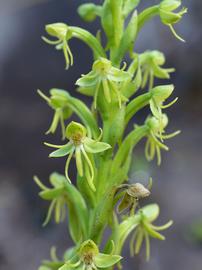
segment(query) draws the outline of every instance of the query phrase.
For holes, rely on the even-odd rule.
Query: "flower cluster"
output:
[[[162,23],[168,26],[176,37],[182,40],[176,33],[173,26],[180,21],[187,8],[176,11],[181,4],[181,0],[163,0],[154,6],[150,6],[141,12],[138,11],[139,0],[104,0],[102,4],[86,3],[81,5],[78,9],[79,16],[89,23],[97,18],[101,21],[102,31],[98,31],[96,36],[83,28],[59,22],[46,25],[46,31],[54,40],[43,37],[44,41],[63,51],[66,64],[66,69],[73,64],[73,56],[69,46],[70,39],[76,38],[83,42],[92,50],[93,60],[91,69],[87,74],[79,75],[79,79],[75,82],[78,92],[87,96],[92,100],[91,105],[83,101],[64,90],[55,88],[50,90],[48,97],[38,89],[38,94],[45,100],[54,113],[51,124],[46,134],[55,133],[58,127],[61,126],[63,144],[52,144],[45,142],[45,145],[55,149],[48,156],[52,158],[61,158],[65,157],[66,161],[64,168],[65,174],[52,173],[49,179],[51,186],[47,187],[35,175],[34,180],[40,189],[39,196],[50,203],[44,226],[48,223],[53,215],[55,223],[67,222],[70,236],[74,244],[72,248],[68,249],[59,260],[53,247],[51,251],[51,260],[44,260],[39,270],[96,270],[102,268],[113,270],[116,266],[121,267],[122,252],[125,242],[131,233],[130,250],[132,255],[139,253],[143,243],[145,243],[147,260],[150,256],[150,238],[165,239],[159,231],[164,230],[172,225],[172,220],[162,226],[153,225],[159,214],[159,207],[156,203],[141,207],[141,201],[151,195],[151,180],[147,186],[140,183],[130,183],[129,178],[134,148],[142,139],[146,137],[145,153],[146,159],[150,161],[157,157],[157,164],[161,164],[161,150],[169,150],[164,141],[177,135],[179,131],[166,135],[165,129],[168,124],[168,117],[163,111],[176,102],[177,98],[170,102],[166,103],[173,93],[175,87],[171,84],[155,85],[155,79],[170,79],[170,75],[175,69],[165,67],[166,61],[163,53],[156,50],[148,50],[142,53],[137,53],[134,48],[138,34],[147,22],[155,16],[159,16]],[[150,114],[142,124],[134,123],[135,114],[145,107],[149,108]],[[70,163],[75,158],[76,176],[73,170],[70,175]],[[107,240],[103,241],[106,228],[110,228],[110,234]],[[131,131],[128,124],[132,120],[134,127]],[[103,246],[103,252],[100,251]]]

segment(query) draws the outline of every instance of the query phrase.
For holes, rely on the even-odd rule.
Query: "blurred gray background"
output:
[[[81,73],[86,73],[90,69],[92,57],[87,47],[78,41],[71,41],[71,47],[74,55],[75,65],[67,71],[64,70],[64,61],[62,53],[55,51],[53,47],[43,43],[40,36],[44,34],[44,24],[61,21],[73,25],[77,25],[85,27],[94,33],[99,27],[99,21],[92,24],[86,24],[79,17],[76,12],[77,5],[86,1],[72,0],[0,0],[0,140],[0,270],[33,270],[37,268],[41,260],[49,257],[49,250],[52,245],[57,245],[59,254],[71,244],[65,224],[56,226],[53,222],[44,229],[41,225],[47,209],[47,204],[37,197],[38,189],[32,181],[33,174],[38,174],[46,183],[50,172],[56,170],[62,173],[64,164],[59,160],[51,160],[47,158],[48,150],[41,144],[45,140],[52,140],[51,136],[47,138],[44,134],[51,120],[51,111],[37,95],[36,89],[40,88],[46,92],[53,87],[64,88],[76,95],[74,91],[74,83]],[[174,226],[165,233],[167,238],[166,242],[152,241],[152,256],[149,263],[145,263],[143,254],[135,258],[129,258],[129,251],[126,245],[124,255],[128,257],[124,264],[124,269],[153,270],[202,270],[202,223],[193,230],[192,224],[202,219],[202,110],[202,30],[202,2],[198,0],[192,1],[184,0],[184,5],[189,7],[189,12],[184,18],[182,22],[176,26],[177,31],[188,41],[184,44],[174,38],[167,28],[159,23],[159,19],[154,19],[141,33],[136,46],[136,52],[142,52],[147,49],[155,49],[162,50],[167,58],[166,67],[176,67],[176,73],[172,75],[172,81],[176,86],[175,96],[180,96],[179,101],[168,112],[171,119],[169,131],[181,129],[183,134],[167,142],[171,150],[163,155],[162,166],[158,169],[154,161],[148,165],[145,161],[143,154],[143,143],[138,147],[137,151],[139,159],[134,158],[134,172],[131,177],[131,181],[139,181],[152,174],[154,181],[153,193],[150,201],[160,203],[161,210],[160,224],[171,218],[175,221]],[[138,118],[139,123],[143,121],[148,111],[139,112]],[[142,8],[147,1],[142,0]],[[89,98],[84,101],[89,102]],[[159,1],[150,1],[154,3]]]

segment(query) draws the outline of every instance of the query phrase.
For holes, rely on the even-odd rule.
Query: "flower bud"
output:
[[[148,197],[150,195],[150,191],[141,184],[140,183],[136,183],[132,185],[128,188],[127,193],[131,196],[136,198],[137,199]]]
[[[174,85],[170,84],[171,85],[166,85],[158,86],[152,89],[151,91],[153,95],[153,98],[156,104],[157,105],[161,105],[161,103],[163,103],[172,93],[174,89]]]
[[[96,5],[92,3],[88,3],[80,5],[78,9],[78,13],[82,19],[88,22],[94,21],[96,17],[99,13],[101,13],[102,8],[101,7]]]
[[[45,28],[48,34],[54,37],[57,37],[62,39],[63,38],[66,36],[68,30],[68,26],[66,24],[62,23],[54,23],[52,24],[47,24]]]

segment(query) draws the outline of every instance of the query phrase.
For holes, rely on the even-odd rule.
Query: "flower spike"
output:
[[[66,127],[66,138],[70,141],[64,145],[54,145],[46,143],[44,145],[59,149],[48,155],[51,157],[59,157],[68,156],[65,167],[65,174],[67,179],[71,183],[68,173],[69,165],[74,153],[75,153],[76,165],[78,170],[78,174],[82,177],[85,176],[91,189],[94,191],[96,190],[93,182],[95,173],[95,169],[89,154],[94,154],[102,152],[107,150],[112,147],[109,144],[92,139],[86,136],[87,132],[85,127],[79,123],[73,121]]]

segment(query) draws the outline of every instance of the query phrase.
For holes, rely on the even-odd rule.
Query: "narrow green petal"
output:
[[[83,174],[83,165],[81,155],[81,151],[80,147],[76,147],[75,154],[76,160],[76,164],[78,171],[79,174],[82,178]]]
[[[99,268],[106,268],[110,267],[119,262],[122,258],[121,256],[117,255],[111,255],[100,253],[96,256],[95,255],[94,262],[95,260],[95,265]]]
[[[95,140],[89,138],[85,138],[84,143],[83,145],[85,150],[87,151],[85,152],[92,153],[99,153],[107,150],[111,148],[112,147],[108,144],[103,142],[99,142]]]
[[[73,148],[69,155],[66,162],[65,167],[65,175],[68,181],[71,183],[71,181],[68,174],[69,165],[74,152]]]
[[[144,237],[144,233],[143,233],[142,229],[139,228],[139,230],[137,234],[136,242],[135,247],[135,254],[138,254],[140,251],[143,241]]]
[[[40,180],[37,176],[34,176],[33,178],[36,184],[43,190],[47,190],[48,189]]]
[[[90,170],[90,179],[88,176],[87,179],[88,183],[92,190],[95,191],[96,191],[96,189],[93,182],[94,178],[94,169],[92,164],[86,152],[85,151],[84,147],[82,146],[81,145],[81,150],[88,165]]]
[[[153,229],[152,228],[149,223],[145,222],[144,223],[144,227],[145,229],[151,237],[156,238],[160,240],[165,240],[165,237],[164,236],[157,232]]]
[[[144,234],[145,238],[146,254],[146,260],[149,261],[150,257],[150,242],[149,235],[145,230]]]
[[[154,231],[159,231],[164,230],[170,227],[171,225],[172,227],[173,221],[171,220],[164,225],[160,226],[156,226],[152,224],[151,225],[152,229],[156,230]]]
[[[69,142],[69,143],[57,150],[53,152],[48,156],[50,157],[62,157],[68,155],[74,148],[73,144]]]
[[[48,189],[39,193],[39,196],[45,200],[50,200],[54,199],[60,195],[61,195],[62,191],[64,190],[63,187],[58,187],[60,188]]]
[[[105,98],[108,103],[111,103],[111,98],[110,91],[107,79],[102,79],[102,84]]]
[[[55,198],[51,203],[49,207],[47,215],[43,224],[42,225],[42,226],[46,226],[49,222],[51,218],[51,215],[55,206],[57,200]]]
[[[56,112],[54,114],[52,122],[49,129],[46,131],[46,134],[54,133],[56,130],[59,122],[60,116],[60,110],[56,110]]]

